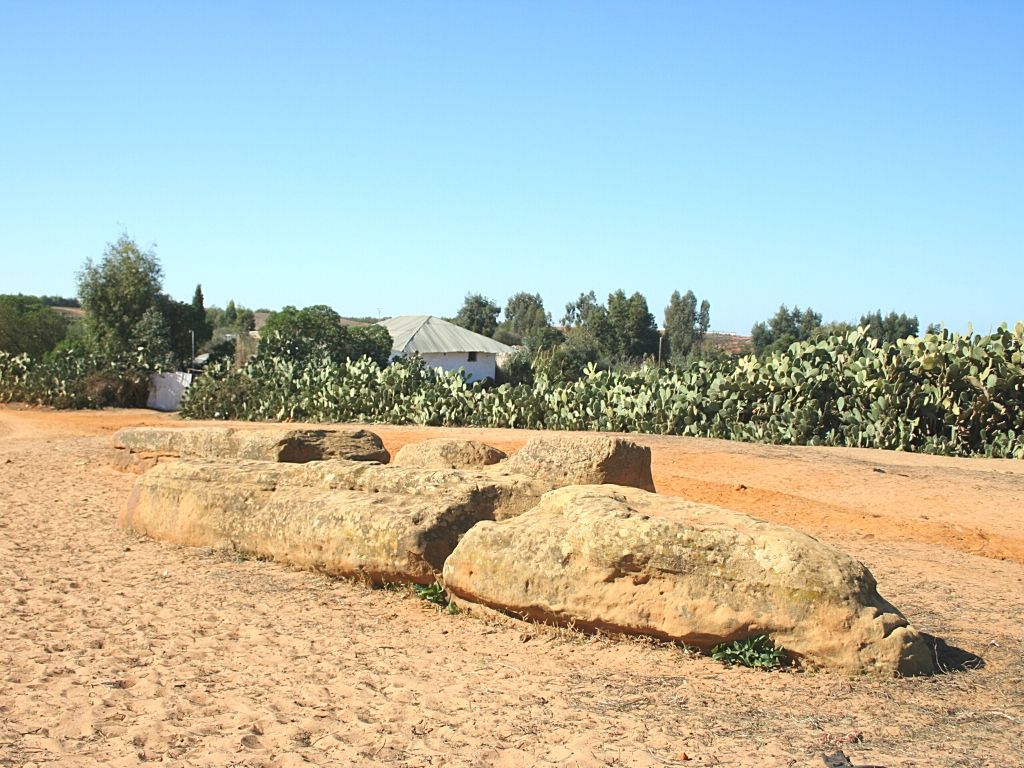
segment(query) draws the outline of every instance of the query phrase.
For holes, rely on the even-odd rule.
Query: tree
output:
[[[568,328],[580,327],[586,324],[592,313],[597,312],[604,312],[605,308],[597,302],[595,292],[592,290],[585,294],[581,293],[577,301],[566,304],[565,313],[562,319],[562,325]]]
[[[211,340],[213,329],[206,317],[205,309],[192,303],[179,302],[162,293],[154,304],[164,317],[173,352],[179,361],[191,360],[195,351]]]
[[[238,307],[236,311],[236,317],[235,326],[240,332],[245,333],[255,330],[255,314],[253,310],[245,307]]]
[[[34,358],[40,357],[54,348],[64,339],[67,332],[68,324],[64,318],[46,305],[43,299],[32,296],[19,295],[0,295],[0,350],[15,355],[24,353]]]
[[[521,340],[523,345],[531,352],[538,352],[542,350],[558,347],[566,341],[566,334],[560,330],[551,326],[546,325],[529,332]]]
[[[479,294],[467,294],[462,307],[453,319],[454,323],[469,330],[489,337],[493,336],[497,327],[497,318],[500,312],[500,307],[491,300]]]
[[[608,296],[607,317],[611,332],[609,339],[611,347],[605,350],[614,358],[620,360],[641,358],[646,355],[656,355],[658,347],[659,334],[654,317],[649,310],[645,297],[638,292],[627,298],[621,288]]]
[[[340,323],[340,315],[327,305],[315,305],[300,309],[290,305],[270,314],[261,332],[261,337],[268,342],[277,335],[279,342],[292,346],[292,356],[307,358],[315,351],[325,352],[334,357],[336,352],[347,349],[347,333]],[[229,302],[228,309],[235,310],[233,302]],[[233,314],[232,319],[237,319],[237,314]],[[261,353],[264,346],[261,342]]]
[[[845,321],[832,321],[834,322],[825,323],[816,328],[813,333],[811,338],[816,340],[820,339],[824,339],[835,336],[844,336],[858,328],[855,324]]]
[[[529,294],[522,291],[512,296],[508,301],[504,311],[505,323],[510,331],[522,337],[550,326],[550,314],[545,311],[543,301],[539,294]]]
[[[919,325],[917,316],[908,317],[904,312],[898,315],[893,311],[883,317],[880,309],[860,317],[860,325],[869,327],[866,334],[887,343],[894,343],[899,339],[918,335]]]
[[[376,324],[361,326],[352,326],[347,329],[350,340],[349,357],[353,359],[365,356],[373,360],[381,367],[386,366],[390,360],[393,344],[393,340],[388,330],[384,326]]]
[[[88,259],[77,277],[79,298],[86,313],[90,330],[99,342],[111,349],[128,350],[136,326],[161,293],[162,270],[154,251],[143,251],[125,233],[116,242],[108,245],[99,265]]]
[[[216,307],[206,308],[206,317],[213,330],[213,335],[222,336],[229,334],[239,334],[246,333],[255,329],[255,316],[254,311],[243,306],[237,306],[233,299],[228,302],[227,307],[223,310]]]
[[[797,341],[803,341],[814,337],[816,330],[822,326],[822,316],[809,308],[801,312],[798,306],[790,310],[783,304],[774,316],[765,323],[761,322],[754,324],[751,333],[755,353],[760,354],[784,350]]]
[[[159,368],[172,368],[181,357],[174,348],[167,318],[162,311],[155,306],[151,306],[145,311],[140,319],[133,327],[130,343],[136,349],[143,350],[149,363],[153,366]]]
[[[389,333],[381,326],[372,326],[356,329],[342,327],[340,315],[327,305],[314,305],[300,310],[292,306],[286,306],[281,311],[271,313],[261,332],[260,355],[289,358],[299,363],[308,363],[326,356],[339,363],[366,355],[383,366],[390,356],[392,341]]]
[[[667,349],[663,354],[678,363],[696,353],[701,347],[710,323],[710,303],[706,300],[702,301],[698,310],[696,295],[691,290],[682,296],[676,290],[670,298],[669,303],[665,310],[665,330]]]
[[[178,302],[161,291],[162,270],[154,250],[143,251],[125,233],[115,243],[109,244],[99,265],[88,259],[78,275],[79,296],[86,313],[86,333],[82,343],[108,354],[115,354],[142,352],[149,364],[162,367],[176,365],[190,359],[193,350],[211,337],[212,327],[208,324],[203,307],[201,287],[197,286],[192,303]]]

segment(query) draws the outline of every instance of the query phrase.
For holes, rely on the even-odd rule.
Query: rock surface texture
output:
[[[533,437],[516,453],[499,467],[504,471],[520,474],[548,481],[553,488],[569,485],[598,484],[612,484],[634,487],[653,492],[655,490],[651,470],[651,449],[622,438],[593,435],[573,435],[569,436]]]
[[[715,507],[608,485],[561,488],[546,494],[534,510],[502,522],[481,522],[466,534],[444,565],[444,583],[450,592],[461,599],[534,620],[662,637],[708,649],[717,643],[767,633],[793,655],[809,663],[849,673],[916,674],[932,672],[931,654],[919,634],[894,607],[879,596],[873,576],[860,562],[798,531]]]
[[[449,468],[492,458],[487,446],[466,441],[440,441],[400,453],[394,466],[376,462],[388,456],[376,435],[364,430],[194,428],[123,430],[116,443],[134,455],[193,457],[160,464],[138,479],[120,519],[122,526],[148,536],[185,545],[223,548],[373,582],[432,583],[442,571],[446,587],[457,599],[528,619],[660,637],[704,648],[764,633],[806,663],[851,673],[914,674],[932,671],[931,655],[919,634],[877,591],[873,577],[861,563],[795,530],[724,509],[651,493],[650,450],[620,438],[597,436],[535,437],[508,461],[472,468]]]
[[[432,583],[461,535],[479,520],[493,517],[493,498],[470,484],[435,487],[421,493],[369,492],[336,487],[328,475],[303,471],[316,465],[293,465],[252,462],[231,463],[205,459],[184,459],[156,466],[137,481],[121,517],[121,526],[151,537],[184,545],[229,549],[323,571],[336,576],[358,576],[375,583],[396,582]],[[335,461],[317,463],[358,467],[356,462]]]
[[[161,428],[155,427],[139,427],[123,429],[114,434],[114,447],[145,457],[192,457],[248,459],[290,463],[302,463],[333,458],[387,463],[390,457],[378,435],[363,429],[311,429],[274,426],[249,429],[238,429],[227,427]],[[121,460],[125,464],[130,464],[130,460]]]
[[[393,466],[435,469],[461,469],[480,468],[495,464],[507,458],[506,454],[498,449],[477,441],[452,439],[436,439],[417,443],[410,443],[399,449],[392,461]]]

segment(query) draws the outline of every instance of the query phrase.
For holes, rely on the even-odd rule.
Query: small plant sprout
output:
[[[434,604],[444,609],[449,614],[454,615],[459,613],[459,608],[450,599],[445,589],[440,584],[436,582],[428,586],[427,585],[413,584],[412,588],[415,594],[421,599]]]
[[[730,666],[734,664],[756,669],[770,670],[779,668],[788,662],[788,656],[783,646],[777,646],[766,634],[762,634],[735,641],[714,646],[711,651],[711,657]]]

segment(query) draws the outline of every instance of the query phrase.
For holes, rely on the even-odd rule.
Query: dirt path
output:
[[[66,413],[0,408],[0,765],[133,766],[152,761],[191,766],[395,765],[400,766],[823,766],[821,755],[839,745],[857,766],[1020,766],[1024,727],[1024,556],[1024,463],[947,459],[866,451],[782,448],[674,438],[640,438],[653,447],[658,490],[708,500],[799,527],[865,561],[879,580],[880,590],[920,628],[968,654],[944,651],[943,660],[982,668],[911,680],[848,679],[830,674],[761,673],[732,669],[668,646],[588,637],[527,625],[513,626],[442,614],[404,592],[377,591],[285,567],[129,537],[116,528],[116,515],[134,478],[110,469],[108,437],[119,426],[179,421],[143,410]],[[501,430],[444,430],[378,427],[388,448],[439,434],[472,436],[511,451],[530,434]]]

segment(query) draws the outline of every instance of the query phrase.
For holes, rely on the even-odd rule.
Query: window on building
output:
[[[477,360],[477,352],[473,351],[472,352],[468,352],[467,357],[467,361],[470,362],[476,362]]]

